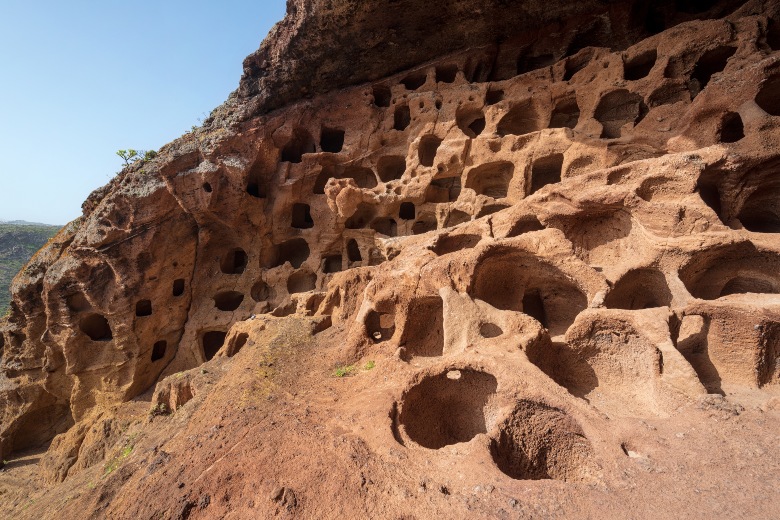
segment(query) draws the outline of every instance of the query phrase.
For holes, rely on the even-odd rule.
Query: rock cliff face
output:
[[[780,5],[767,1],[586,2],[412,1],[327,2],[289,1],[287,17],[246,64],[239,90],[199,129],[166,146],[153,161],[132,165],[84,203],[84,216],[67,227],[16,276],[11,315],[1,329],[0,452],[11,459],[53,439],[37,467],[41,481],[9,492],[8,512],[33,516],[86,510],[94,517],[246,517],[288,514],[335,517],[341,503],[352,517],[421,517],[448,510],[454,517],[585,516],[618,510],[618,516],[778,516],[772,483],[780,464],[773,442],[780,414]],[[749,466],[744,483],[725,488],[709,485]],[[694,487],[665,502],[658,497],[683,482]]]

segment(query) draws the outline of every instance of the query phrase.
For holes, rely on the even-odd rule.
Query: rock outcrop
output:
[[[12,313],[2,328],[0,451],[5,458],[54,439],[39,466],[43,480],[72,494],[57,509],[115,517],[335,516],[336,504],[348,503],[352,516],[428,517],[446,508],[455,517],[633,515],[672,518],[681,506],[693,516],[773,516],[773,478],[780,465],[771,443],[779,424],[780,366],[780,6],[770,1],[584,2],[319,2],[299,0],[257,53],[247,58],[239,90],[197,130],[164,147],[153,161],[134,164],[85,202],[84,216],[61,231],[14,280]],[[749,493],[713,487],[662,504],[660,490],[729,476],[737,460],[750,460]],[[755,449],[739,455],[744,435]],[[89,478],[97,490],[75,492]],[[7,510],[20,513],[25,502],[16,500]]]

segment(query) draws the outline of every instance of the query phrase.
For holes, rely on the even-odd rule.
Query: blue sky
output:
[[[155,0],[118,1],[0,0],[0,220],[26,220],[61,225],[81,215],[80,205],[91,191],[104,184],[121,168],[122,160],[114,154],[119,148],[157,149],[197,124],[238,86],[244,57],[257,49],[271,27],[284,16],[285,0]]]

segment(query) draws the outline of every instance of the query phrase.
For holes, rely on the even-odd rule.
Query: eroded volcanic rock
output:
[[[415,1],[302,1],[288,2],[288,16],[247,62],[239,90],[201,128],[166,146],[153,161],[134,164],[84,202],[84,216],[64,229],[15,277],[12,312],[1,327],[0,450],[9,463],[0,480],[1,512],[19,518],[263,518],[276,516],[368,518],[776,518],[780,397],[780,4],[768,1],[585,2]]]

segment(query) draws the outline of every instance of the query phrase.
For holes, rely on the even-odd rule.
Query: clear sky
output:
[[[0,0],[0,220],[23,220],[63,225],[81,214],[81,204],[92,190],[108,182],[122,166],[122,160],[114,154],[119,149],[157,149],[197,125],[238,86],[244,57],[257,49],[271,27],[284,16],[285,0],[108,0]]]

